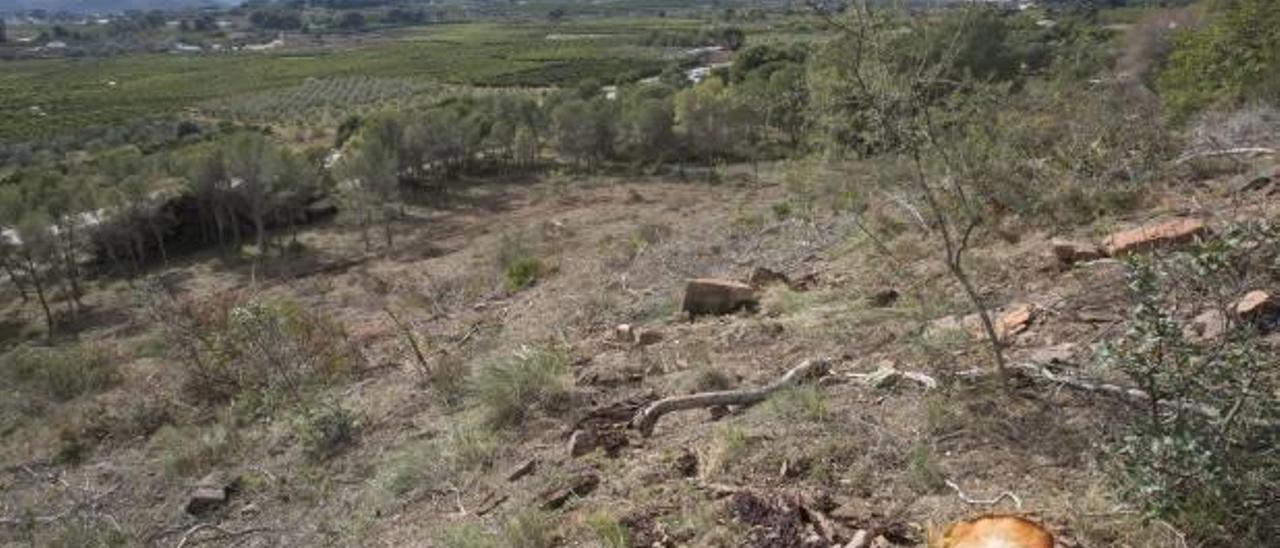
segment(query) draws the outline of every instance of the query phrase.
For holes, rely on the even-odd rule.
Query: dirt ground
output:
[[[305,230],[302,254],[274,261],[262,273],[212,252],[180,259],[156,274],[185,296],[205,297],[233,289],[292,301],[341,324],[364,358],[359,372],[325,396],[358,413],[359,431],[351,446],[320,463],[303,456],[287,417],[240,424],[217,462],[180,475],[165,467],[172,448],[155,435],[101,439],[79,465],[55,464],[60,428],[89,416],[153,400],[186,425],[188,445],[225,435],[219,413],[183,404],[172,365],[126,281],[101,280],[90,293],[78,340],[104,344],[121,357],[123,381],[107,392],[68,403],[51,420],[5,433],[0,456],[0,517],[50,517],[20,526],[0,525],[3,545],[67,543],[69,527],[123,531],[128,545],[314,546],[444,546],[445,532],[513,530],[510,524],[535,510],[559,546],[609,546],[604,522],[623,528],[632,546],[827,546],[810,511],[830,516],[844,532],[865,528],[887,545],[922,546],[931,528],[981,513],[1027,515],[1056,533],[1061,546],[1178,546],[1179,533],[1167,524],[1146,522],[1120,500],[1098,461],[1109,433],[1103,418],[1115,402],[1038,382],[967,382],[953,376],[992,365],[986,345],[944,317],[967,315],[967,301],[937,260],[939,244],[911,229],[885,240],[897,259],[885,258],[849,214],[779,215],[788,193],[767,168],[760,183],[736,172],[717,184],[658,177],[547,177],[541,180],[478,184],[443,200],[410,207],[389,251],[374,231],[375,249],[365,250],[358,227],[339,221]],[[1004,310],[1030,303],[1032,320],[1008,342],[1010,361],[1053,360],[1067,372],[1088,369],[1099,343],[1120,330],[1128,305],[1120,262],[1104,259],[1060,270],[1046,254],[1051,237],[1096,241],[1110,229],[1178,215],[1199,214],[1215,224],[1234,217],[1270,216],[1269,199],[1239,200],[1221,184],[1164,192],[1140,213],[1066,233],[983,233],[971,259],[982,294]],[[431,456],[413,461],[414,449],[461,435],[477,411],[473,405],[445,406],[428,386],[388,308],[434,352],[477,367],[531,347],[559,347],[570,355],[572,384],[566,410],[536,414],[519,427],[488,435],[487,463],[395,495],[385,488],[389,468],[434,466]],[[749,408],[687,411],[664,416],[649,437],[600,418],[654,399],[708,388],[764,385],[804,360],[829,357],[833,370],[818,383],[790,390]],[[785,275],[794,283],[765,288],[757,311],[691,319],[679,309],[686,278],[715,276],[745,280],[760,266]],[[183,511],[194,486],[210,470],[240,478],[226,503],[199,519]],[[545,272],[530,288],[506,288],[497,256],[514,246],[532,249]],[[13,336],[30,331],[37,313],[5,285],[0,330]],[[942,383],[934,389],[904,380],[872,386],[864,375],[886,367],[928,374]],[[583,429],[607,433],[607,448],[571,456],[570,437]],[[643,346],[619,341],[614,329],[621,323],[653,335]],[[867,219],[907,216],[887,203],[874,205]],[[532,461],[531,470],[513,480],[512,470]],[[568,497],[549,507],[548,497],[567,489]],[[890,289],[897,298],[873,302]]]

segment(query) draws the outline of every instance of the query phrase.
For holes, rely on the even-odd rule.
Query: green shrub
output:
[[[559,409],[568,393],[570,380],[568,376],[569,358],[565,352],[551,347],[524,348],[511,358],[492,363],[481,369],[474,379],[473,390],[477,398],[487,411],[490,424],[500,427],[519,425],[536,407],[553,412]]]
[[[437,534],[436,541],[444,548],[505,548],[494,536],[478,524],[469,523],[446,526]]]
[[[164,470],[172,476],[181,477],[199,476],[218,465],[228,460],[238,445],[237,437],[234,429],[227,426],[220,421],[205,427],[195,426],[182,427],[166,426],[160,429],[153,438],[153,442],[160,452]]]
[[[82,395],[101,391],[118,382],[119,378],[113,353],[102,347],[77,345],[69,347],[56,348],[21,346],[0,357],[0,378],[21,391],[42,399],[57,402],[63,402],[74,399]]]
[[[606,548],[628,548],[632,545],[628,529],[610,514],[603,512],[597,512],[587,518],[586,522],[602,546]]]
[[[353,442],[358,428],[358,422],[355,414],[338,404],[322,404],[309,407],[302,412],[295,421],[294,428],[308,455],[313,458],[322,460],[335,454]]]
[[[945,486],[946,477],[936,460],[936,457],[931,447],[926,443],[918,441],[913,445],[908,454],[906,478],[910,486],[921,494],[931,494],[941,492]]]
[[[1258,282],[1251,277],[1261,274],[1263,283],[1273,278],[1280,263],[1280,231],[1263,225],[1228,228],[1221,236],[1168,258],[1130,260],[1128,285],[1135,298],[1127,333],[1107,346],[1100,365],[1121,374],[1151,397],[1151,401],[1115,417],[1118,433],[1109,452],[1111,467],[1125,492],[1152,517],[1174,522],[1197,545],[1263,545],[1280,533],[1280,507],[1266,502],[1280,482],[1280,463],[1261,448],[1280,445],[1280,433],[1263,425],[1280,417],[1280,383],[1274,374],[1278,363],[1272,355],[1257,348],[1255,327],[1248,322],[1231,322],[1222,338],[1206,346],[1187,341],[1172,311],[1176,306],[1216,306]],[[1209,417],[1175,404],[1189,404],[1215,410]]]
[[[492,466],[498,451],[502,447],[501,439],[491,431],[464,417],[455,423],[444,437],[415,443],[393,454],[381,467],[374,481],[379,488],[395,497],[401,497],[420,487],[455,480],[459,474],[488,470]]]
[[[1175,46],[1158,80],[1157,88],[1166,107],[1175,117],[1184,118],[1198,111],[1215,106],[1236,106],[1247,100],[1280,101],[1280,13],[1273,0],[1237,0],[1210,4],[1219,8],[1212,13],[1210,23],[1200,28],[1186,31],[1175,38]]]
[[[502,274],[506,289],[513,292],[532,286],[545,272],[544,264],[538,257],[538,246],[526,236],[508,233],[504,233],[500,239],[497,254],[498,266]]]
[[[829,413],[825,395],[820,388],[812,385],[805,385],[786,388],[779,391],[768,400],[769,407],[774,413],[783,418],[794,421],[803,422],[813,422],[827,420]]]
[[[551,548],[555,543],[555,524],[546,513],[531,509],[522,511],[513,516],[504,524],[501,535],[504,546],[527,548]]]
[[[504,277],[506,288],[512,292],[532,286],[539,278],[543,271],[543,266],[541,261],[534,257],[525,257],[517,260],[508,265],[504,271]]]

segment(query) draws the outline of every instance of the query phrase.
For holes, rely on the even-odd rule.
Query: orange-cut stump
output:
[[[971,520],[953,523],[946,530],[936,548],[1053,548],[1053,536],[1039,525],[1029,520],[1014,516],[986,516]]]

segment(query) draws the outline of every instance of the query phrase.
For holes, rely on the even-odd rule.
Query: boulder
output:
[[[1260,290],[1255,290],[1249,292],[1240,299],[1235,305],[1234,309],[1236,313],[1240,318],[1248,320],[1255,319],[1275,312],[1280,304],[1270,293]]]
[[[743,308],[754,307],[758,301],[753,287],[733,280],[710,278],[691,279],[687,283],[683,303],[683,309],[691,315],[712,314],[728,314]]]
[[[1108,256],[1118,256],[1149,249],[1186,243],[1206,233],[1208,229],[1204,220],[1193,218],[1183,218],[1143,226],[1113,233],[1104,240],[1103,248]]]
[[[1076,263],[1100,259],[1106,255],[1097,246],[1090,244],[1072,241],[1055,239],[1051,243],[1051,250],[1059,265],[1068,266]]]

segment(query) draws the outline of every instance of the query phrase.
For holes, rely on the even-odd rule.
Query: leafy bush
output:
[[[1239,0],[1210,4],[1220,7],[1205,27],[1187,31],[1175,39],[1175,48],[1157,82],[1165,106],[1174,116],[1182,118],[1211,106],[1233,106],[1250,99],[1269,101],[1280,100],[1280,13],[1272,0]]]
[[[536,246],[525,238],[520,236],[505,233],[500,240],[498,252],[498,264],[503,276],[505,286],[508,291],[515,292],[533,285],[544,273],[544,265],[537,255]]]
[[[355,433],[359,426],[355,414],[338,404],[316,405],[305,409],[295,422],[295,430],[311,458],[323,459],[330,457],[354,441]]]
[[[533,285],[537,281],[543,270],[543,266],[540,260],[534,257],[525,257],[515,261],[507,266],[504,272],[505,283],[508,291],[517,291]]]
[[[488,418],[491,424],[501,427],[519,425],[536,407],[555,412],[562,404],[567,395],[570,381],[568,377],[569,357],[564,351],[550,347],[522,348],[512,358],[489,364],[476,375],[473,388],[476,396],[488,412]]]
[[[290,301],[267,301],[231,292],[200,301],[175,297],[152,286],[144,294],[149,312],[164,331],[170,352],[182,368],[185,395],[199,403],[225,402],[242,393],[254,391],[279,392],[296,401],[309,386],[329,384],[345,376],[360,357],[349,343],[341,326]]]
[[[1263,545],[1280,533],[1280,508],[1274,502],[1274,486],[1280,482],[1280,464],[1264,449],[1280,443],[1280,433],[1264,424],[1280,418],[1280,383],[1275,376],[1276,360],[1256,346],[1256,326],[1228,315],[1228,333],[1204,346],[1186,340],[1176,318],[1177,307],[1202,306],[1221,309],[1251,283],[1250,273],[1262,265],[1264,281],[1274,275],[1280,251],[1278,232],[1265,225],[1231,228],[1221,237],[1204,243],[1189,252],[1164,259],[1136,259],[1130,262],[1128,283],[1135,299],[1128,332],[1108,346],[1103,364],[1124,375],[1150,396],[1150,403],[1117,419],[1120,434],[1114,442],[1114,470],[1129,496],[1143,505],[1149,515],[1179,524],[1196,545]]]

